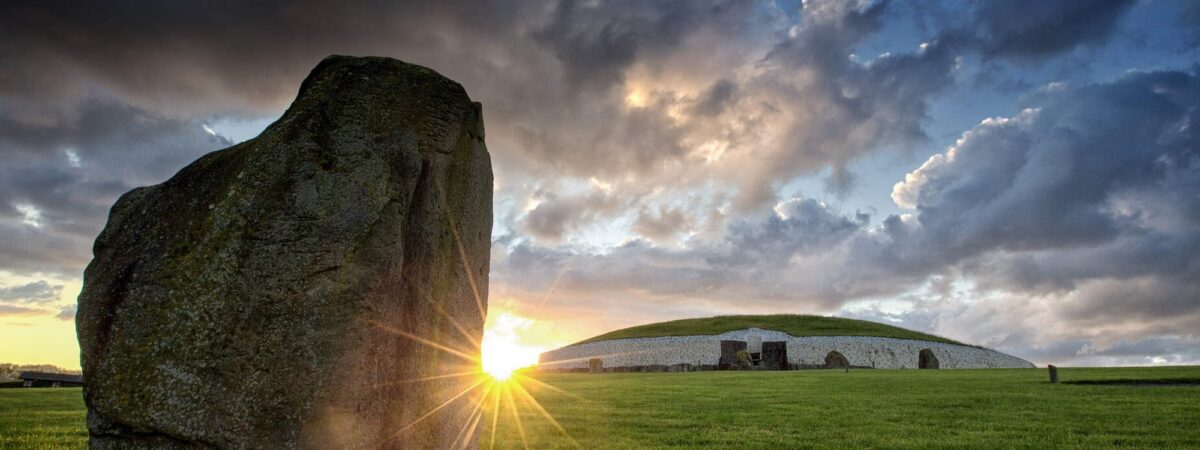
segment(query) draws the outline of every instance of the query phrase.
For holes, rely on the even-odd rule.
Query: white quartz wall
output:
[[[571,346],[543,353],[540,358],[539,368],[548,369],[588,368],[588,359],[600,357],[605,367],[687,364],[717,364],[720,356],[720,340],[736,340],[751,343],[767,341],[786,341],[788,358],[790,364],[821,365],[829,352],[836,351],[845,356],[851,365],[881,368],[917,368],[920,350],[929,348],[937,358],[940,368],[1027,368],[1035,366],[1025,360],[988,349],[915,340],[856,336],[826,336],[796,337],[777,331],[752,328],[715,335],[621,339],[594,342]],[[751,352],[759,352],[760,348],[747,348]]]
[[[603,367],[609,367],[686,364],[716,364],[720,356],[720,347],[719,340],[714,340],[709,336],[684,336],[676,337],[642,338],[601,341],[566,347],[540,354],[539,368],[552,369],[587,368],[589,359],[599,357],[603,362]]]

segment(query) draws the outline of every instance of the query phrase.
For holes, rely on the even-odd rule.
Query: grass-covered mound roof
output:
[[[937,336],[870,321],[811,315],[739,315],[677,320],[636,326],[617,330],[596,336],[571,345],[608,340],[651,337],[704,335],[716,335],[731,331],[753,328],[780,331],[797,337],[810,336],[867,336],[919,340],[960,345],[966,344]]]

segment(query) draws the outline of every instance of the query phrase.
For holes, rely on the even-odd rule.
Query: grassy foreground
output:
[[[85,448],[87,442],[86,413],[80,388],[13,388],[0,390],[0,449],[40,449]]]
[[[965,345],[959,342],[937,336],[874,322],[833,317],[806,315],[779,314],[777,315],[738,315],[676,320],[624,328],[583,340],[572,345],[605,340],[648,337],[706,335],[714,335],[753,327],[781,331],[797,337],[808,336],[870,336],[920,340],[952,344]]]
[[[562,426],[562,432],[514,388],[515,407],[485,404],[479,448],[492,448],[494,419],[495,448],[522,448],[522,430],[528,448],[574,448],[573,440],[584,448],[1098,448],[1110,447],[1200,448],[1200,386],[1048,384],[1045,369],[1013,369],[1009,370],[865,370],[839,371],[547,374],[530,375],[555,389],[527,379],[521,383]],[[85,445],[84,410],[78,389],[0,389],[0,448],[81,448]],[[1107,380],[1200,379],[1200,367],[1060,369],[1062,381]]]
[[[1168,448],[1200,448],[1200,386],[1049,385],[1045,369],[989,370],[867,370],[835,371],[554,374],[537,376],[543,382],[582,398],[578,399],[529,382],[523,383],[574,440],[586,448],[1009,448],[1092,448],[1115,447]],[[1060,369],[1061,380],[1200,378],[1200,367]],[[517,402],[530,448],[569,448],[573,444],[535,409]],[[522,444],[511,414],[501,414],[497,427],[496,448],[520,448]],[[480,439],[480,448],[491,448],[490,429]]]

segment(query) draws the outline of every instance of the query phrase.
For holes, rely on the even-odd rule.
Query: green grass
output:
[[[809,336],[870,336],[920,340],[961,345],[966,344],[937,336],[874,322],[833,317],[805,315],[739,315],[677,320],[637,326],[616,330],[578,342],[573,345],[597,341],[632,338],[672,336],[713,335],[754,327],[784,332],[796,337]]]
[[[586,448],[1094,448],[1121,447],[1150,448],[1200,448],[1200,387],[1149,387],[1049,384],[1046,369],[994,369],[990,370],[820,370],[781,372],[610,373],[604,374],[539,374],[538,379],[583,399],[578,399],[529,382],[524,383],[569,435]],[[1060,369],[1060,380],[1200,379],[1200,367],[1170,367],[1166,368]],[[522,406],[518,409],[531,448],[571,448],[570,442],[533,407]],[[522,448],[521,441],[511,414],[500,414],[496,448]],[[484,430],[479,448],[491,448],[491,430]]]
[[[1046,369],[995,369],[991,370],[867,370],[835,371],[558,374],[530,374],[555,389],[528,380],[521,383],[561,425],[565,435],[532,404],[518,400],[515,406],[529,448],[573,448],[572,439],[584,448],[1135,448],[1200,448],[1200,386],[1176,386],[1048,384]],[[0,448],[46,448],[83,447],[85,438],[84,411],[78,389],[0,389]],[[1200,379],[1200,367],[1168,367],[1164,368],[1060,369],[1061,381]],[[499,415],[493,416],[489,397],[481,423],[479,448],[492,449],[492,419],[496,419],[495,448],[523,448],[514,415],[501,403]]]
[[[80,388],[11,388],[0,390],[0,449],[42,449],[87,448],[86,413]]]

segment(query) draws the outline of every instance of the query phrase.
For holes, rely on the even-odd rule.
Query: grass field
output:
[[[523,384],[563,428],[560,432],[534,405],[519,401],[515,405],[529,448],[573,448],[572,440],[585,448],[800,448],[817,447],[840,448],[1196,448],[1200,447],[1200,386],[1160,385],[1048,384],[1045,369],[1015,369],[1007,370],[860,370],[844,371],[539,374],[536,378],[570,395],[525,380]],[[0,389],[0,448],[35,448],[82,447],[84,443],[84,412],[78,389]],[[1062,381],[1176,379],[1175,383],[1200,380],[1200,367],[1170,367],[1166,368],[1060,369]],[[522,448],[521,435],[513,414],[502,405],[496,421],[495,448]],[[492,448],[491,405],[487,405],[479,448]]]
[[[649,337],[672,336],[712,335],[754,327],[780,331],[795,336],[871,336],[921,340],[962,345],[966,344],[937,336],[874,322],[833,317],[805,315],[777,314],[779,315],[737,315],[677,320],[637,326],[617,330],[590,338],[571,345],[604,340]]]
[[[1200,448],[1200,386],[1135,387],[1128,385],[1049,385],[1045,369],[927,371],[899,370],[662,373],[656,374],[560,374],[540,376],[540,380],[583,398],[577,399],[543,388],[532,392],[575,440],[585,447],[623,448],[642,447],[796,448],[813,447],[871,448],[889,447],[1058,448],[1142,447],[1147,448]],[[1060,369],[1061,380],[1200,379],[1200,367],[1163,368]],[[527,408],[521,412],[531,448],[559,448],[571,445],[535,410]],[[521,447],[511,416],[501,415],[497,448]],[[490,447],[490,435],[485,434],[480,447]]]
[[[82,448],[86,447],[87,432],[85,424],[86,414],[80,388],[12,388],[0,390],[0,449],[41,449]]]

